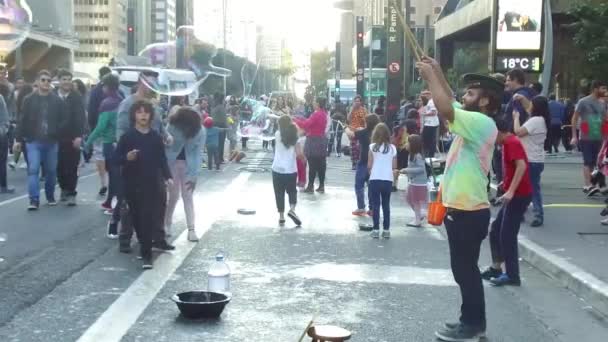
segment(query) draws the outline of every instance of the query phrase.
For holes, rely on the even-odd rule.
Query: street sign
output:
[[[392,73],[398,73],[400,70],[400,64],[398,62],[394,62],[389,65],[389,71]]]
[[[362,75],[358,75],[357,77],[357,81],[363,81],[363,76]]]

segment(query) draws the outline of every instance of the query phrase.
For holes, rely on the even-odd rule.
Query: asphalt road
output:
[[[447,244],[441,231],[434,228],[414,229],[404,228],[413,215],[403,202],[403,192],[397,193],[393,201],[393,237],[389,240],[373,240],[365,233],[358,231],[358,221],[349,212],[354,208],[353,179],[347,160],[331,159],[326,195],[299,195],[298,212],[304,222],[302,229],[278,228],[269,172],[249,173],[237,170],[241,165],[230,165],[224,173],[203,172],[196,196],[197,228],[205,234],[198,244],[187,243],[182,235],[177,238],[178,252],[159,256],[152,271],[142,272],[136,256],[117,253],[116,242],[105,239],[106,218],[98,208],[98,180],[94,177],[83,179],[80,185],[80,204],[77,208],[43,207],[36,213],[25,212],[26,198],[7,203],[0,197],[0,232],[7,233],[8,241],[0,246],[0,256],[6,259],[0,266],[0,341],[155,341],[295,341],[315,313],[318,322],[335,324],[353,331],[353,341],[434,341],[433,333],[443,322],[458,317],[459,294],[450,272]],[[485,288],[488,314],[488,341],[604,341],[608,333],[608,324],[583,302],[548,278],[524,263],[522,267],[523,286],[519,288]],[[214,254],[220,249],[228,251],[232,269],[233,299],[219,321],[190,321],[182,318],[169,297],[178,292],[206,288],[206,271]],[[236,215],[237,208],[256,209],[255,216]],[[249,160],[254,166],[268,167],[267,157]],[[178,205],[176,226],[184,228],[182,211]],[[486,241],[481,263],[484,267],[489,260]],[[23,176],[11,175],[11,182],[18,186]]]

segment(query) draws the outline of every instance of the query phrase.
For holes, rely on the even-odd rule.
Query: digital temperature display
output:
[[[539,57],[529,56],[500,56],[500,55],[496,57],[495,70],[498,72],[503,72],[514,69],[520,69],[525,71],[534,72],[541,72],[542,66],[541,61]]]

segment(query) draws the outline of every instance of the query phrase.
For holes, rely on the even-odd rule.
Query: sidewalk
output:
[[[562,154],[558,156],[549,156],[546,161],[545,170],[542,176],[542,187],[545,210],[545,218],[544,227],[532,228],[527,225],[522,226],[520,237],[520,251],[521,257],[538,269],[554,278],[585,300],[597,310],[608,316],[608,269],[605,264],[608,253],[608,228],[600,225],[600,212],[604,206],[604,196],[588,198],[582,192],[582,160],[579,154],[568,155]],[[533,219],[528,217],[527,224]]]

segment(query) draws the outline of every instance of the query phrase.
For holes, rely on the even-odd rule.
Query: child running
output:
[[[427,185],[428,177],[426,173],[426,168],[424,159],[422,155],[422,148],[423,144],[421,136],[416,134],[408,136],[408,141],[407,148],[409,152],[408,163],[408,167],[401,170],[401,173],[406,174],[408,177],[409,182],[406,199],[408,203],[412,208],[416,217],[413,222],[407,224],[408,227],[420,228],[422,225],[422,208],[427,204],[428,196],[428,190]]]
[[[284,213],[285,209],[285,193],[287,192],[289,199],[290,209],[288,215],[298,228],[302,223],[295,211],[297,201],[297,191],[296,187],[297,177],[297,164],[296,159],[303,157],[303,151],[302,147],[298,141],[298,131],[295,125],[289,116],[285,115],[278,120],[279,129],[275,135],[276,147],[272,166],[273,176],[273,184],[277,208],[279,215],[279,225],[283,226],[285,223]]]
[[[370,199],[373,215],[373,230],[371,234],[371,238],[378,239],[380,236],[379,230],[380,208],[382,205],[383,221],[383,227],[382,238],[386,239],[390,239],[390,199],[392,191],[393,177],[393,169],[396,168],[396,159],[397,151],[395,146],[391,142],[391,132],[386,124],[380,122],[373,131],[372,140],[368,156],[368,167],[370,170],[370,178],[369,185]]]
[[[154,246],[163,249],[167,244],[164,234],[163,224],[165,212],[164,208],[166,200],[166,184],[172,185],[173,181],[166,157],[164,144],[161,136],[150,128],[155,114],[153,106],[149,101],[141,100],[134,103],[130,110],[130,119],[134,127],[121,137],[117,146],[116,155],[123,168],[122,172],[125,188],[125,195],[138,239],[141,245],[141,255],[143,262],[142,269],[152,269],[152,249],[154,240]]]

